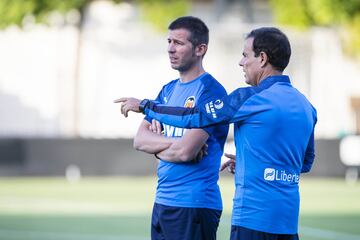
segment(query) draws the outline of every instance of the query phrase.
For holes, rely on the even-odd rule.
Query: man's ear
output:
[[[268,62],[269,62],[269,60],[268,56],[265,52],[261,51],[259,55],[260,62],[260,66],[263,67],[265,67]]]
[[[208,47],[207,46],[206,44],[202,44],[198,45],[195,49],[195,52],[196,56],[204,56],[206,52]]]

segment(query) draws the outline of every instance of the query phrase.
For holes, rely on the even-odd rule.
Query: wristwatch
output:
[[[145,108],[150,104],[150,100],[148,99],[144,99],[140,102],[139,107],[140,112],[144,114]]]

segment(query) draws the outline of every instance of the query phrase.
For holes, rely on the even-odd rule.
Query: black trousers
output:
[[[221,211],[212,209],[202,208],[188,208],[167,206],[155,203],[153,208],[151,228],[151,239],[154,240],[216,240],[216,235],[221,215]]]
[[[231,228],[231,231],[230,240],[299,240],[298,235],[299,234],[275,234],[263,232],[258,231],[239,226],[234,226],[234,224]]]

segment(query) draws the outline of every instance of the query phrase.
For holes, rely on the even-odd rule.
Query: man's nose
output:
[[[170,43],[168,45],[168,52],[171,53],[175,52],[175,49],[174,44]]]
[[[244,62],[243,59],[241,59],[238,64],[239,64],[239,66],[243,67],[244,66]]]

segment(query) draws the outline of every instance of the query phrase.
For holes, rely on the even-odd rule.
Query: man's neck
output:
[[[205,71],[202,66],[195,66],[186,71],[178,73],[180,74],[180,81],[183,83],[191,82],[192,81],[200,76],[205,73]]]
[[[257,84],[257,85],[261,83],[260,82],[267,78],[271,76],[278,76],[283,74],[282,72],[274,69],[268,69],[266,70],[261,74],[260,79]]]

